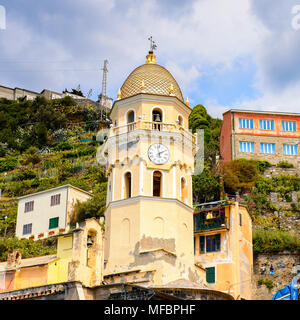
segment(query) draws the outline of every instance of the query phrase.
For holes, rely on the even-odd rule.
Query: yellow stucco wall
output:
[[[236,203],[226,207],[225,215],[230,218],[229,230],[225,229],[216,229],[195,234],[195,261],[199,263],[204,267],[215,267],[215,284],[208,284],[212,289],[230,293],[236,299],[244,298],[247,299],[251,299],[251,280],[253,269],[252,229],[252,225],[251,218],[246,208]],[[220,251],[214,252],[199,253],[199,235],[204,236],[217,234],[221,234],[221,247]],[[240,213],[242,216],[242,225],[240,225]]]

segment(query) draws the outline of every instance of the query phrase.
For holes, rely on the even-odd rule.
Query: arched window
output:
[[[131,186],[132,181],[130,180],[132,180],[131,173],[129,172],[127,172],[124,177],[124,187],[125,191],[124,194],[125,198],[130,198],[132,195],[132,184]]]
[[[186,181],[184,177],[182,177],[181,180],[181,201],[185,203],[187,199],[187,185]]]
[[[153,174],[153,196],[157,197],[161,197],[162,185],[162,175],[160,171],[154,171]]]
[[[135,123],[134,125],[135,119],[135,112],[132,110],[130,110],[129,112],[128,110],[127,117],[128,131],[131,131],[135,129]]]
[[[181,126],[183,126],[183,118],[180,114],[178,117],[178,124]]]
[[[156,108],[152,110],[152,122],[154,122],[152,128],[152,129],[157,130],[161,130],[161,126],[160,122],[162,122],[162,111],[160,109]]]
[[[95,247],[94,245],[96,241],[96,239],[97,233],[93,230],[89,230],[88,233],[86,240],[87,248],[87,256],[86,265],[89,267],[95,267],[96,257]]]

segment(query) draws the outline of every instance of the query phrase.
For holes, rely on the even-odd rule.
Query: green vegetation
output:
[[[274,231],[266,229],[257,229],[259,230],[254,230],[253,235],[253,249],[254,253],[268,253],[272,252],[273,253],[280,252],[285,250],[292,251],[300,251],[300,238],[295,235],[289,232],[280,230],[276,230]]]
[[[272,280],[268,279],[259,278],[257,281],[257,283],[259,286],[264,285],[270,290],[274,288],[275,286],[275,285]]]
[[[284,160],[280,161],[277,165],[277,167],[282,168],[295,168],[293,167],[295,166],[287,161]]]
[[[7,261],[8,253],[16,249],[20,249],[23,258],[27,258],[52,254],[56,254],[56,241],[50,238],[43,240],[35,241],[26,239],[24,240],[20,240],[11,236],[10,238],[0,238],[0,261]]]
[[[66,184],[71,184],[84,190],[94,193],[94,198],[85,204],[77,203],[78,212],[74,210],[74,221],[80,221],[92,216],[100,217],[104,213],[106,202],[106,179],[105,170],[97,166],[95,155],[100,142],[95,140],[100,112],[89,106],[78,106],[71,97],[67,97],[63,99],[49,101],[43,98],[38,98],[33,101],[11,101],[0,98],[0,187],[2,192],[0,202],[0,261],[6,260],[8,251],[16,248],[20,249],[24,258],[55,253],[55,240],[34,241],[30,240],[18,240],[15,236],[15,229],[17,213],[17,203],[14,198],[20,196],[44,190]]]

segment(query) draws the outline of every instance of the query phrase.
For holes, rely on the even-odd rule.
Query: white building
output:
[[[34,235],[34,240],[41,238],[46,238],[68,229],[70,224],[70,219],[74,205],[78,201],[83,202],[92,197],[92,194],[68,184],[69,185],[65,185],[20,197],[19,198],[16,231],[16,236],[19,238],[30,238]]]

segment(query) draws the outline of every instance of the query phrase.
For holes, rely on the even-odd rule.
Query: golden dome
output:
[[[176,97],[183,102],[183,98],[182,93],[178,84],[174,78],[168,70],[161,66],[156,64],[155,57],[152,53],[147,56],[147,62],[133,70],[127,78],[123,84],[121,88],[121,99],[129,97],[142,92],[145,93],[163,95],[169,96],[171,95]]]

